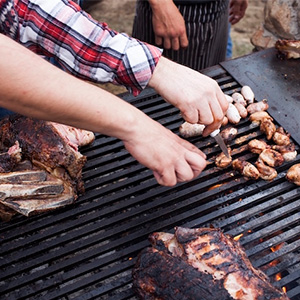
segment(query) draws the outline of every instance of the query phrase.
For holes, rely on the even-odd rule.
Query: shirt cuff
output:
[[[121,34],[128,39],[127,42],[127,46],[116,73],[113,82],[125,86],[135,97],[147,86],[149,81],[162,54],[162,49],[159,48],[132,38],[128,38],[128,36]]]

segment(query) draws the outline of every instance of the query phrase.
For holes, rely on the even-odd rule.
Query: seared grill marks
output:
[[[189,229],[180,227],[175,230],[175,235],[163,233],[154,233],[149,237],[154,248],[148,248],[142,252],[133,271],[134,285],[141,299],[188,299],[192,300],[203,299],[226,299],[249,300],[288,300],[288,297],[281,291],[271,285],[267,276],[262,272],[254,268],[239,244],[230,237],[225,235],[218,229],[205,228]]]

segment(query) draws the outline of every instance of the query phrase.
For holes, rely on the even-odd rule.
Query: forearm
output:
[[[141,112],[119,98],[95,86],[80,80],[64,72],[53,66],[36,55],[3,35],[0,35],[0,106],[31,117],[54,121],[117,137],[123,139],[130,139],[131,132],[136,128],[133,126],[146,116]]]
[[[19,18],[19,22],[23,24],[20,30],[20,43],[38,54],[49,56],[55,56],[67,71],[82,79],[100,83],[107,82],[111,82],[117,84],[121,84],[136,95],[146,86],[161,55],[161,51],[156,47],[142,43],[132,38],[125,34],[119,33],[109,28],[107,24],[98,22],[71,2],[65,5],[60,0],[42,1],[36,1],[35,5],[22,5],[23,0],[16,0],[15,5]]]

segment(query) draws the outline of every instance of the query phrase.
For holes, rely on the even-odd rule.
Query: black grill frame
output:
[[[293,300],[300,300],[300,188],[284,179],[288,168],[295,163],[300,163],[300,154],[295,161],[285,163],[277,169],[278,177],[271,182],[247,180],[231,169],[219,170],[213,165],[213,158],[221,151],[212,138],[197,137],[188,139],[206,153],[210,163],[201,175],[191,182],[179,184],[173,188],[159,186],[153,177],[152,172],[143,167],[132,158],[119,140],[96,133],[96,139],[93,145],[81,149],[82,154],[87,155],[88,160],[83,173],[86,191],[74,204],[58,210],[29,218],[18,216],[8,223],[2,223],[0,227],[1,246],[0,251],[0,295],[6,299],[136,299],[131,286],[131,270],[139,252],[150,244],[147,239],[149,234],[155,231],[165,231],[172,232],[175,226],[199,227],[204,226],[221,227],[225,232],[234,236],[245,234],[240,240],[254,266],[265,271],[278,287],[287,286],[289,297]],[[151,89],[146,89],[142,94],[135,98],[128,94],[121,95],[122,98],[145,112],[151,117],[178,134],[179,125],[183,122],[178,110],[167,103]],[[215,79],[225,93],[230,94],[240,90],[241,86],[223,67],[215,66],[202,72]],[[243,145],[253,137],[263,138],[263,134],[246,119],[241,121],[237,126],[239,132],[238,137],[245,136]],[[234,155],[254,162],[256,156],[249,152],[245,151]],[[277,252],[271,252],[270,247],[285,243]],[[282,280],[275,282],[273,276],[282,273]],[[229,146],[237,149],[242,146],[233,142]],[[277,259],[279,264],[268,265]],[[300,145],[294,141],[298,151]],[[217,186],[221,182],[225,184]]]

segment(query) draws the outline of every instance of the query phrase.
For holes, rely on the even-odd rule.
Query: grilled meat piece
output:
[[[54,123],[25,117],[20,115],[13,115],[1,121],[0,126],[0,144],[7,147],[12,146],[17,140],[22,150],[23,156],[37,166],[45,169],[50,173],[52,173],[66,181],[69,181],[76,189],[80,193],[84,192],[84,187],[82,179],[82,169],[86,161],[86,157],[84,156],[72,146],[71,148],[69,141],[64,140],[65,134],[61,134],[53,124]]]
[[[264,150],[271,147],[265,142],[266,141],[256,139],[252,139],[248,144],[248,149],[253,153],[259,154]]]
[[[242,87],[241,92],[241,93],[246,101],[247,101],[248,104],[250,104],[254,102],[255,96],[253,90],[248,86],[246,85]]]
[[[273,121],[273,118],[265,111],[260,111],[252,113],[249,117],[249,119],[251,122],[260,124],[260,122],[261,122],[263,118],[268,118]]]
[[[259,158],[265,163],[271,167],[277,167],[283,164],[284,163],[284,159],[281,153],[278,152],[272,149],[265,149],[260,153]]]
[[[285,294],[270,284],[266,275],[253,267],[239,243],[223,233],[220,229],[202,228],[192,229],[177,227],[174,235],[167,233],[154,233],[149,237],[152,247],[142,251],[133,270],[133,281],[134,287],[141,299],[157,300],[172,299],[184,299],[195,300],[209,299],[264,300],[289,300]]]
[[[232,163],[231,150],[228,146],[227,149],[228,147],[228,152],[230,157],[228,158],[222,151],[220,154],[216,156],[215,163],[217,167],[221,168],[225,168],[231,164]]]
[[[249,162],[238,159],[235,159],[232,163],[232,167],[239,172],[244,176],[250,178],[257,180],[260,176],[260,174],[256,167],[250,163]]]
[[[229,122],[233,124],[238,124],[240,121],[241,117],[238,110],[237,109],[234,105],[235,104],[229,103],[228,109],[226,113],[226,117],[227,117]]]
[[[300,164],[296,164],[292,166],[291,166],[288,171],[286,175],[287,180],[294,183],[299,186],[300,186]]]
[[[262,99],[264,100],[254,103],[250,104],[247,106],[247,110],[249,114],[252,114],[256,112],[262,111],[266,111],[269,107],[267,99]]]
[[[295,144],[291,142],[290,144],[286,145],[274,145],[273,144],[272,149],[281,153],[285,161],[291,161],[295,159],[297,155],[297,151],[295,149]]]
[[[273,136],[273,141],[278,145],[289,145],[291,143],[290,138],[290,134],[286,133],[283,127],[278,127],[274,133]]]
[[[263,118],[261,121],[260,126],[260,130],[266,134],[266,136],[267,140],[271,140],[276,131],[276,127],[275,125],[270,118]]]
[[[187,138],[197,136],[201,136],[205,127],[205,125],[199,124],[194,124],[187,122],[185,122],[181,124],[179,128],[179,132],[182,137]]]
[[[232,127],[228,127],[224,129],[220,132],[220,134],[226,144],[233,140],[237,135],[238,131],[236,128]]]
[[[270,181],[277,177],[277,171],[273,168],[264,164],[264,162],[259,159],[258,159],[255,164],[255,165],[258,170],[260,174],[260,176],[263,180]]]
[[[291,59],[291,58],[295,59],[300,58],[300,40],[279,40],[275,42],[275,47],[278,51],[278,55],[280,58],[287,59]]]

